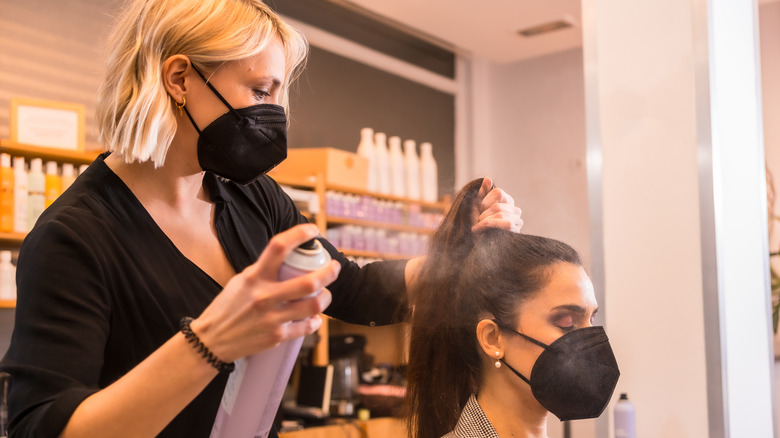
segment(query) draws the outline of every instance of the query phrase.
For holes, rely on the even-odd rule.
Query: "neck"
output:
[[[151,161],[127,163],[120,156],[113,154],[106,159],[106,163],[113,172],[118,175],[142,203],[148,207],[149,202],[164,203],[170,208],[185,211],[196,199],[207,200],[202,186],[203,172],[198,163],[196,150],[197,134],[193,135],[179,128],[175,137],[167,152],[164,165],[156,168]]]
[[[501,438],[547,438],[547,419],[548,411],[541,406],[532,395],[530,388],[527,384],[513,374],[509,377],[509,373],[487,373],[479,390],[478,399],[481,407]],[[526,386],[522,389],[520,385]]]

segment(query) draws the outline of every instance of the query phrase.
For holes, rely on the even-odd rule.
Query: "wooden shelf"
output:
[[[15,308],[16,304],[16,300],[0,300],[0,309],[4,308],[8,309],[12,309]]]
[[[21,156],[29,159],[34,158],[40,158],[46,161],[52,161],[67,162],[79,165],[91,163],[102,151],[83,152],[61,149],[41,147],[14,143],[6,139],[0,139],[0,152],[5,152],[15,156]]]
[[[412,232],[422,234],[431,234],[434,230],[423,227],[416,227],[412,226],[379,222],[348,218],[328,217],[326,223],[336,225],[353,225],[383,229],[395,231],[401,231]]]
[[[392,201],[399,201],[408,204],[420,205],[421,207],[443,211],[445,211],[449,204],[446,202],[438,202],[432,203],[413,199],[382,194],[365,190],[356,189],[348,187],[333,185],[326,185],[326,190],[352,194],[369,196],[375,198]]]
[[[17,248],[21,245],[23,241],[26,236],[26,233],[4,232],[0,232],[0,247],[13,247]]]
[[[367,421],[351,420],[344,420],[335,424],[310,428],[299,431],[289,432],[284,432],[279,434],[280,438],[379,438],[394,438],[407,436],[405,422],[401,419],[387,417],[372,419]]]

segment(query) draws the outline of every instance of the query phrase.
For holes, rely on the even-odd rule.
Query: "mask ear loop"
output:
[[[226,100],[205,77],[191,62],[192,69],[201,77],[204,82],[212,91],[224,104],[229,110],[239,121],[242,117]]]
[[[493,320],[500,329],[506,330],[518,335],[535,344],[541,347],[546,350],[549,346],[531,337],[517,331],[511,328],[500,325],[497,321]],[[530,380],[517,371],[502,358],[501,357],[500,361],[515,374],[528,384],[530,385]]]
[[[530,381],[524,376],[507,363],[502,357],[499,362],[503,363],[508,368],[515,374],[524,381],[530,386]]]

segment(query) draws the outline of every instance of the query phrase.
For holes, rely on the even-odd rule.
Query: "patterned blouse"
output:
[[[441,438],[500,438],[498,434],[480,406],[476,398],[476,395],[472,394],[464,407],[459,420],[454,429],[450,432]]]

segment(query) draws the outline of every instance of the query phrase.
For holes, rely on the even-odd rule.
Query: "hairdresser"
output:
[[[42,216],[21,247],[18,263],[18,299],[14,334],[1,368],[12,375],[10,402],[12,437],[208,437],[233,361],[318,330],[321,312],[356,324],[394,323],[406,300],[406,280],[414,277],[421,261],[373,263],[361,269],[322,240],[334,261],[323,269],[283,283],[275,279],[282,260],[294,247],[319,235],[316,227],[306,222],[277,184],[264,174],[286,157],[288,87],[306,59],[306,40],[258,0],[136,0],[129,3],[114,29],[106,78],[99,94],[97,117],[107,149]],[[483,193],[476,231],[492,227],[519,230],[520,214],[510,197],[487,182]],[[184,333],[206,347],[197,350]],[[309,297],[326,285],[329,289]]]
[[[597,305],[592,284],[576,251],[564,243],[547,238],[492,229],[478,234],[470,232],[479,209],[481,180],[475,180],[460,191],[442,224],[432,238],[429,253],[411,295],[414,303],[409,354],[407,399],[410,415],[409,428],[411,438],[461,438],[484,437],[547,438],[547,417],[551,413],[562,420],[593,418],[601,414],[609,402],[619,376],[617,364],[604,329],[592,324]]]

